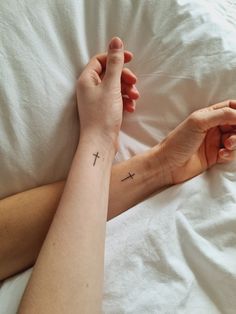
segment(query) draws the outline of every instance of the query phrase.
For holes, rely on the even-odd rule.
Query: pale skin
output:
[[[106,218],[111,218],[129,208],[160,188],[185,181],[199,174],[215,164],[229,162],[234,159],[236,120],[236,101],[228,101],[217,104],[193,113],[174,130],[161,143],[145,153],[134,157],[118,165],[111,167],[111,163],[118,146],[118,134],[122,117],[122,109],[132,112],[135,108],[134,100],[138,94],[131,82],[124,88],[124,78],[123,61],[121,56],[115,57],[116,61],[109,62],[110,50],[107,57],[100,55],[89,63],[79,80],[77,89],[78,99],[82,100],[78,104],[81,123],[81,137],[65,187],[63,182],[43,187],[8,198],[0,202],[0,210],[3,214],[0,223],[0,235],[1,243],[9,243],[4,246],[2,256],[8,256],[8,262],[14,259],[9,253],[17,243],[16,239],[20,236],[26,240],[33,231],[25,224],[26,233],[19,225],[19,219],[14,219],[16,212],[15,208],[28,208],[22,221],[27,222],[27,214],[32,213],[32,204],[43,197],[44,201],[42,205],[38,204],[41,216],[36,209],[29,219],[39,233],[22,251],[26,257],[18,268],[14,264],[2,276],[6,276],[32,264],[36,258],[47,231],[49,229],[20,308],[20,313],[36,312],[41,313],[72,313],[76,312],[89,313],[99,313],[101,305],[105,224]],[[94,167],[87,161],[98,149],[103,159],[98,167]],[[135,173],[134,179],[120,181],[130,173]],[[90,178],[92,187],[84,182],[82,174]],[[18,236],[12,237],[10,241],[6,241],[13,232],[18,232]],[[28,254],[28,249],[32,250],[36,242],[36,248],[32,254]],[[133,74],[125,70],[125,75],[131,78]],[[122,94],[128,94],[129,98],[122,99]],[[0,265],[7,265],[6,257]],[[126,57],[123,51],[115,52]],[[22,215],[23,210],[18,210],[17,214]],[[98,118],[98,104],[101,114]],[[21,249],[14,253],[20,255]],[[122,85],[119,80],[123,75]],[[94,100],[88,95],[95,95]],[[83,249],[74,250],[75,246]],[[96,262],[93,258],[96,251]],[[110,107],[111,99],[114,105]],[[112,167],[112,176],[109,182]],[[107,214],[109,200],[109,210]]]

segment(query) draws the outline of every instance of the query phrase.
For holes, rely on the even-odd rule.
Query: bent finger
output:
[[[91,71],[95,71],[98,75],[101,75],[103,71],[105,71],[107,59],[107,53],[101,53],[103,54],[98,54],[91,58],[90,60],[85,67],[82,73]],[[131,61],[133,57],[133,54],[129,51],[125,50],[124,53],[124,63],[127,63]]]
[[[135,74],[129,69],[127,68],[123,68],[121,77],[121,81],[128,84],[136,84],[137,80],[137,78]]]
[[[94,69],[96,66],[96,69],[95,69],[99,75],[103,72],[101,71],[105,71],[106,67],[107,59],[107,52],[105,53],[103,53],[95,55],[91,60],[91,62],[94,58],[95,62],[96,63],[91,64],[91,65]],[[129,51],[125,50],[124,53],[124,63],[129,63],[133,58],[133,54]],[[90,62],[89,62],[87,66],[89,66],[90,64]]]
[[[216,110],[216,109],[220,109],[226,107],[233,108],[231,109],[236,109],[236,100],[228,100],[212,105],[209,107],[208,108]]]
[[[106,52],[104,53],[98,54],[94,56],[100,63],[104,69],[106,67],[107,57],[108,53]],[[129,50],[124,50],[124,63],[128,63],[133,59],[133,55],[132,52],[128,51]]]
[[[236,123],[236,110],[226,106],[226,107],[221,108],[214,110],[209,110],[209,108],[201,109],[191,114],[189,118],[190,119],[190,123],[194,125],[195,126],[197,131],[206,133],[204,132],[208,131],[208,130],[213,127],[225,125],[235,125]]]
[[[135,111],[136,105],[135,101],[131,99],[126,97],[121,97],[123,98],[123,102],[124,110],[131,113]]]
[[[236,150],[236,136],[235,132],[234,134],[230,133],[232,134],[228,134],[228,135],[224,140],[224,146],[229,150]]]
[[[217,163],[227,163],[233,161],[235,158],[235,153],[234,151],[230,151],[224,148],[223,148],[219,150],[218,155]]]
[[[122,95],[126,95],[130,97],[128,98],[134,99],[138,99],[139,97],[139,93],[137,89],[134,85],[127,84],[123,84],[123,82],[121,86],[121,91]]]
[[[222,133],[226,133],[236,130],[236,125],[223,125],[219,127],[221,128],[220,129]]]

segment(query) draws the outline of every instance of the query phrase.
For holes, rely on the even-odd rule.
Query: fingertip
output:
[[[121,78],[124,84],[125,83],[131,85],[135,85],[137,82],[137,77],[131,70],[127,68],[123,68],[122,72],[122,76]]]
[[[232,150],[232,147],[231,142],[229,138],[228,138],[224,141],[224,145],[227,150]]]
[[[224,159],[229,157],[230,155],[230,151],[224,148],[219,151],[219,156]]]
[[[109,49],[114,50],[112,49],[117,49],[119,50],[123,48],[123,44],[122,40],[118,37],[113,37],[110,42],[109,45]]]
[[[133,92],[134,97],[132,98],[136,100],[140,98],[140,94],[137,88],[134,86],[132,90]]]
[[[128,104],[127,103],[126,108],[129,113],[133,113],[135,111],[136,107],[134,103],[133,102]]]
[[[226,134],[226,139],[225,137],[224,144],[225,148],[226,148],[231,151],[235,151],[236,149],[236,136],[235,132],[231,132],[233,133]]]
[[[130,85],[135,85],[137,82],[137,77],[135,75],[133,76],[130,75],[130,76],[127,81],[127,83],[132,84]]]
[[[118,37],[113,37],[111,41],[110,40],[109,48],[107,56],[105,74],[103,78],[103,84],[107,86],[110,86],[115,84],[119,86],[121,82],[121,77],[122,71],[124,64],[123,43],[121,39]]]
[[[122,90],[121,88],[122,94],[123,96],[127,96],[128,99],[132,100],[136,100],[140,97],[139,92],[135,86],[131,85],[122,84]]]
[[[135,92],[130,93],[129,97],[133,100],[138,100],[140,96],[138,92],[139,91],[135,91]]]
[[[236,109],[236,100],[229,100],[229,107],[234,108],[232,109]]]
[[[124,110],[131,113],[135,111],[136,105],[135,101],[131,99],[126,96],[123,96],[123,98]]]
[[[124,62],[126,63],[130,62],[133,58],[133,53],[129,51],[125,50],[124,53]]]
[[[125,108],[126,111],[130,113],[132,113],[136,110],[135,109],[133,106],[127,105]]]

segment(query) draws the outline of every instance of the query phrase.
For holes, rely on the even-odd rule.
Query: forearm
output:
[[[170,177],[167,176],[168,171],[166,171],[165,166],[161,164],[159,156],[161,152],[159,152],[158,146],[157,146],[141,154],[135,156],[130,159],[113,166],[110,187],[109,204],[108,219],[111,219],[137,204],[155,192],[157,192],[161,189],[170,185]]]
[[[64,191],[59,205],[36,263],[22,302],[20,309],[20,313],[28,312],[49,313],[73,313],[76,311],[83,313],[96,313],[100,312],[102,294],[105,229],[108,205],[110,174],[113,156],[111,144],[108,146],[99,141],[99,137],[91,142],[80,140],[79,147],[75,155]],[[94,164],[93,155],[97,150],[100,156],[98,161]],[[72,292],[74,297],[70,298]],[[60,286],[60,290],[55,288]],[[54,301],[52,305],[52,297]]]
[[[35,188],[6,198],[0,201],[0,281],[8,277],[33,265],[38,255],[40,249],[45,238],[59,202],[64,186],[64,181],[55,183]]]
[[[59,203],[60,198],[64,188],[65,181],[47,185],[17,194],[0,201],[0,243],[3,243],[0,248],[0,280],[8,277],[24,269],[33,265],[37,257]],[[159,161],[159,153],[157,147],[113,166],[110,185],[108,220],[120,214],[141,201],[164,186],[168,186],[168,178],[165,177],[165,172]],[[129,175],[129,171],[134,177],[121,181]]]

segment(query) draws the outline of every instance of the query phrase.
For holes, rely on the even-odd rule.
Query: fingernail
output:
[[[112,49],[121,49],[123,45],[123,44],[120,38],[119,37],[116,37],[112,38],[112,39],[109,46],[111,50]]]

